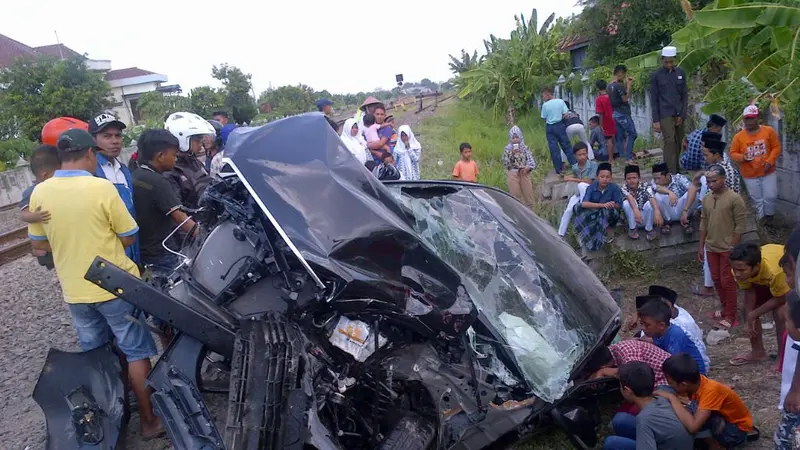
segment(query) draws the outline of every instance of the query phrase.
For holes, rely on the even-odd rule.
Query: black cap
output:
[[[90,120],[88,126],[88,131],[91,135],[95,135],[101,132],[106,128],[112,125],[117,126],[120,130],[124,130],[126,126],[123,122],[119,121],[113,114],[107,113],[101,113]]]
[[[643,295],[641,296],[637,296],[635,300],[636,302],[636,308],[638,309],[640,308],[651,301],[661,301],[661,297],[657,295]]]
[[[649,294],[652,296],[659,296],[667,300],[673,305],[677,302],[678,296],[677,292],[671,289],[664,286],[656,285],[651,285],[649,288]]]
[[[653,174],[658,173],[667,173],[669,172],[667,164],[665,162],[661,162],[656,164],[652,166],[652,172]]]
[[[710,150],[714,153],[721,154],[726,147],[727,143],[722,141],[716,140],[711,140],[707,141],[704,141],[704,146]]]
[[[62,133],[57,140],[57,147],[59,151],[67,153],[82,151],[96,147],[96,141],[87,131],[79,129],[71,129]]]
[[[701,140],[702,142],[709,141],[721,141],[723,136],[719,133],[714,132],[710,131],[704,131],[701,136]]]
[[[599,174],[600,171],[605,170],[612,171],[612,167],[610,163],[606,162],[601,162],[598,166],[597,173]]]
[[[638,165],[627,165],[624,169],[624,174],[627,175],[627,174],[632,173],[640,174],[640,169]]]
[[[721,116],[720,116],[716,114],[712,114],[709,118],[709,123],[716,125],[720,127],[724,127],[727,123],[727,120]]]

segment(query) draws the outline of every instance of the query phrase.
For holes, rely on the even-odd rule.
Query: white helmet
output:
[[[165,122],[165,128],[173,134],[178,139],[181,152],[188,152],[190,148],[190,137],[201,135],[215,135],[216,131],[211,124],[197,114],[186,112],[177,112],[170,115]]]

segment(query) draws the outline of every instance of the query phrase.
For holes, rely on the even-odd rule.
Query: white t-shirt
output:
[[[707,354],[707,350],[703,338],[703,333],[701,328],[697,324],[691,315],[684,309],[678,306],[675,306],[678,312],[678,316],[670,320],[672,323],[678,326],[683,330],[698,349],[703,359],[707,371],[710,369],[710,359]]]
[[[799,352],[792,345],[798,341],[793,340],[791,336],[787,335],[782,366],[781,387],[780,394],[779,407],[782,411],[785,398],[791,388],[792,380],[794,376],[795,369]]]
[[[113,159],[101,165],[101,167],[105,176],[108,181],[112,182],[112,184],[121,184],[129,188],[130,188],[127,183],[127,180],[122,169],[120,162],[115,159]]]

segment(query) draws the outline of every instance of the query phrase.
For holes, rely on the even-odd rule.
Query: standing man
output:
[[[133,244],[139,228],[112,184],[91,174],[97,167],[97,143],[85,130],[72,129],[63,133],[56,144],[62,165],[51,178],[38,184],[30,199],[30,209],[48,211],[52,215],[47,223],[30,223],[28,230],[34,249],[51,251],[55,262],[55,268],[82,351],[90,351],[110,343],[112,335],[127,361],[127,374],[121,374],[129,379],[138,404],[142,437],[147,440],[163,434],[164,430],[158,418],[154,415],[150,395],[152,391],[146,385],[146,378],[151,368],[150,358],[156,354],[155,344],[148,330],[141,322],[128,319],[136,313],[132,305],[83,278],[96,256],[100,256],[134,276],[139,277],[138,267],[126,254],[124,248]]]
[[[545,87],[542,91],[542,97],[544,102],[541,108],[541,118],[545,120],[546,124],[546,136],[552,160],[556,174],[561,174],[563,169],[563,163],[561,155],[565,155],[569,161],[570,167],[577,163],[569,138],[566,132],[566,126],[564,122],[564,116],[569,110],[565,102],[561,99],[555,98],[553,94],[553,88],[549,87]]]
[[[686,117],[688,98],[688,93],[686,75],[683,69],[675,66],[677,51],[675,46],[667,46],[662,49],[662,67],[652,73],[651,77],[650,90],[654,130],[662,133],[664,142],[664,159],[671,173],[678,173],[679,169],[678,163],[680,149],[683,141],[684,131],[684,121]]]
[[[212,113],[212,116],[213,120],[220,122],[223,126],[228,125],[229,119],[228,113],[225,111],[216,111]]]
[[[98,115],[89,121],[88,131],[96,141],[97,147],[97,166],[94,172],[95,176],[109,181],[113,184],[123,201],[129,213],[136,219],[133,196],[133,186],[131,174],[129,168],[117,161],[122,149],[122,131],[126,128],[125,124],[117,119],[113,114],[103,113]],[[137,264],[140,264],[139,246],[138,237],[134,236],[134,243],[125,249],[127,256]]]
[[[635,142],[638,135],[636,131],[629,102],[629,96],[634,78],[627,77],[627,68],[623,65],[617,65],[614,70],[614,81],[608,86],[610,99],[613,111],[613,117],[616,124],[616,135],[617,143],[615,148],[626,161],[627,165],[635,164],[633,152]]]
[[[323,113],[325,118],[334,131],[339,135],[339,127],[337,123],[330,118],[330,116],[332,113],[332,103],[328,98],[324,98],[316,101],[316,106],[319,111]]]
[[[774,216],[778,191],[777,184],[776,164],[781,152],[781,144],[776,132],[773,128],[759,123],[759,111],[757,105],[748,105],[743,112],[744,129],[734,136],[730,152],[730,159],[739,163],[740,172],[756,209],[757,219],[770,224]]]
[[[705,175],[707,185],[712,194],[702,198],[703,207],[701,214],[699,246],[697,256],[697,261],[707,263],[713,283],[721,302],[722,309],[712,313],[712,317],[718,321],[717,328],[727,330],[735,325],[737,314],[737,291],[730,261],[730,253],[732,248],[740,243],[741,236],[745,232],[748,212],[744,200],[735,192],[727,187],[726,180],[727,173],[724,167],[718,164],[712,164]]]

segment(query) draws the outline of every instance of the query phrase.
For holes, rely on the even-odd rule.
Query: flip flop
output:
[[[728,330],[731,328],[739,325],[739,324],[738,320],[733,322],[729,322],[731,321],[724,319],[722,319],[718,321],[717,326],[726,329],[724,330]]]
[[[696,285],[692,285],[691,287],[691,291],[693,295],[701,297],[713,297],[714,295],[713,290],[712,293],[703,293],[700,287]]]
[[[142,435],[142,441],[146,441],[145,442],[159,438],[160,438],[166,435],[166,431],[162,424],[157,431],[148,435]]]
[[[757,359],[752,359],[745,356],[737,356],[733,358],[728,362],[733,366],[742,366],[750,364],[756,364],[769,361],[771,360],[768,358],[763,360]]]
[[[670,234],[671,230],[671,226],[667,224],[665,224],[665,225],[661,227],[661,233],[665,235],[668,234]]]
[[[706,313],[706,317],[711,319],[715,319],[718,320],[723,318],[721,310],[716,310],[714,311],[710,311]]]

